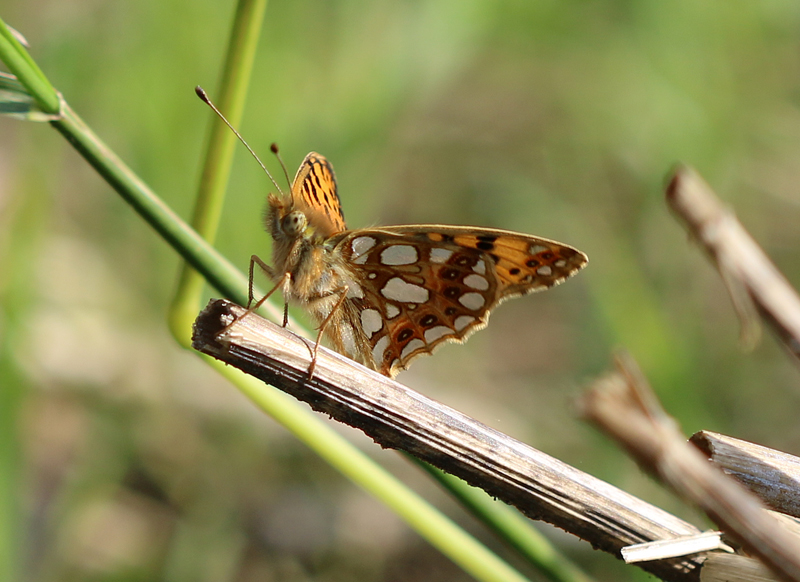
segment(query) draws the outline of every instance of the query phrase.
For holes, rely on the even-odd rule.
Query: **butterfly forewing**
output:
[[[353,271],[353,279],[360,282],[363,293],[352,300],[358,314],[357,322],[372,348],[364,359],[376,369],[390,376],[405,368],[415,356],[429,353],[446,341],[460,342],[473,332],[485,326],[491,309],[506,298],[548,288],[561,282],[584,266],[587,261],[585,255],[572,248],[553,241],[506,231],[433,225],[420,225],[365,229],[343,234],[335,247]]]
[[[313,152],[307,155],[300,167],[293,182],[292,191],[292,196],[295,206],[304,212],[310,224],[317,229],[322,236],[328,237],[346,229],[345,221],[338,194],[335,175],[331,164],[322,156]]]

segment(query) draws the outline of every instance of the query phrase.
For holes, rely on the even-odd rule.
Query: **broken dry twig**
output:
[[[616,362],[620,371],[598,381],[581,402],[584,415],[621,444],[646,469],[679,494],[701,508],[725,534],[755,555],[784,580],[800,581],[800,537],[764,508],[755,496],[710,464],[700,451],[685,441],[676,424],[663,410],[638,367],[630,356],[621,355]]]
[[[753,302],[760,313],[773,327],[789,350],[796,358],[800,359],[800,298],[797,293],[736,218],[732,211],[725,207],[698,174],[688,167],[679,167],[667,187],[667,200],[672,209],[682,218],[693,236],[702,244],[716,263],[742,322],[743,336],[751,336],[757,328],[757,320],[749,314],[754,313]]]
[[[313,377],[308,380],[310,353],[306,341],[252,313],[226,329],[228,323],[243,313],[245,309],[222,300],[210,303],[195,323],[194,347],[267,382],[340,421],[360,429],[382,446],[406,451],[483,489],[491,495],[515,506],[531,518],[547,521],[589,542],[595,547],[619,556],[620,549],[630,544],[699,533],[694,526],[612,486],[563,463],[477,421],[335,353],[320,348]],[[697,580],[698,558],[680,558],[640,564],[642,568],[665,580]]]

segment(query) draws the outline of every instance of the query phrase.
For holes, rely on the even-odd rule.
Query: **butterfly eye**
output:
[[[291,236],[297,236],[304,231],[308,223],[307,219],[304,213],[300,211],[293,211],[286,215],[281,222],[281,228],[286,235]]]

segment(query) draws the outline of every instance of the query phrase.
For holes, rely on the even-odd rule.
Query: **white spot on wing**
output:
[[[464,293],[458,300],[463,306],[470,310],[474,311],[478,310],[483,307],[485,303],[485,299],[481,294],[477,293]]]
[[[363,298],[364,296],[363,291],[359,285],[351,282],[348,286],[347,298]]]
[[[414,351],[425,346],[424,342],[420,338],[415,338],[409,342],[401,352],[401,359],[404,359]]]
[[[445,326],[439,326],[428,329],[424,332],[424,336],[426,341],[430,344],[443,337],[449,334],[453,334],[453,330]]]
[[[447,261],[453,253],[453,251],[448,249],[436,247],[430,250],[430,261],[434,263],[443,263]]]
[[[550,266],[542,266],[537,269],[536,274],[542,276],[548,276],[552,275],[552,270]]]
[[[373,247],[374,247],[377,241],[372,237],[366,236],[362,236],[354,239],[351,244],[352,252],[352,259],[354,260],[368,252]]]
[[[475,317],[467,315],[462,315],[457,318],[454,322],[455,328],[459,331],[463,330],[466,327],[476,319]]]
[[[372,355],[375,362],[379,365],[383,362],[384,356],[385,351],[389,344],[389,339],[388,335],[383,335],[377,342],[372,351]]]
[[[481,259],[482,260],[478,260],[475,266],[473,266],[473,271],[479,274],[484,275],[486,272],[486,265],[485,261]]]
[[[360,317],[362,328],[366,335],[370,338],[383,327],[383,321],[379,312],[374,309],[366,309],[361,312]]]
[[[382,251],[380,256],[382,265],[403,265],[412,264],[418,261],[418,255],[417,251],[413,246],[407,245],[393,245],[386,248]]]
[[[566,266],[566,262],[564,259],[560,259],[554,263],[555,266],[559,268],[562,268]]]
[[[536,244],[532,244],[530,247],[529,252],[532,254],[537,254],[544,251],[548,250],[548,248],[542,245]]]
[[[400,311],[398,307],[392,304],[387,304],[386,309],[387,317],[388,319],[392,319],[398,315],[399,315]]]
[[[388,281],[381,290],[381,294],[388,299],[405,303],[423,303],[428,301],[429,297],[429,292],[421,286],[408,283],[399,277],[394,277]]]
[[[375,238],[367,236],[362,236],[354,239],[351,243],[352,254],[350,259],[357,264],[364,264],[367,262],[370,250],[374,247],[377,242]]]
[[[479,290],[486,290],[489,288],[489,284],[486,278],[481,275],[477,274],[470,274],[464,278],[464,282],[468,287]]]

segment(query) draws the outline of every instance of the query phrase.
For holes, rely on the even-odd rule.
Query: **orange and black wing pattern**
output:
[[[311,226],[316,229],[318,233],[327,238],[346,229],[346,225],[337,190],[336,178],[332,167],[326,158],[316,153],[312,152],[306,156],[295,177],[292,187],[292,199],[296,208],[304,212]]]

